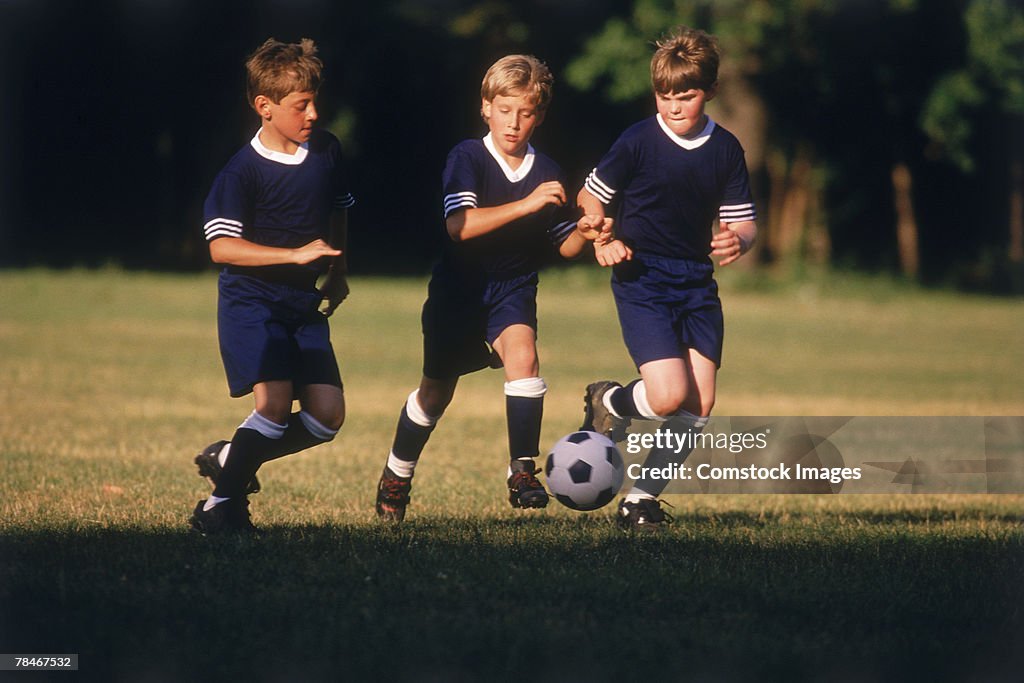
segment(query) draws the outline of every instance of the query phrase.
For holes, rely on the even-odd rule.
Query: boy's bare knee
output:
[[[338,431],[343,426],[345,418],[345,413],[343,405],[341,408],[332,412],[328,415],[321,417],[317,417],[318,421],[326,427],[334,431]]]
[[[455,381],[449,382],[424,378],[416,394],[416,400],[423,412],[435,419],[441,417],[453,399],[456,383]]]
[[[344,400],[340,397],[338,400],[329,402],[325,405],[318,406],[316,411],[311,411],[311,414],[322,424],[326,427],[334,431],[339,430],[343,424],[346,416]]]
[[[346,415],[344,393],[340,388],[331,386],[312,386],[306,388],[300,398],[302,410],[314,419],[325,428],[336,432],[343,425]]]
[[[255,402],[255,410],[263,417],[279,425],[287,424],[290,416],[293,402],[293,390],[291,382],[283,381],[268,381],[254,386],[253,391]]]
[[[302,401],[302,410],[314,420],[332,431],[338,431],[345,422],[345,399],[344,394],[340,393],[331,396],[319,395]]]
[[[256,406],[256,412],[263,417],[272,422],[279,425],[287,425],[291,412],[291,404],[281,401],[277,402],[266,402]]]
[[[655,414],[664,417],[670,416],[676,414],[682,406],[683,400],[683,396],[672,393],[666,393],[654,396],[648,395],[648,403]]]
[[[425,392],[421,389],[416,399],[421,409],[428,415],[432,417],[440,417],[444,413],[451,401],[451,396],[444,393],[434,392]]]
[[[516,355],[503,361],[505,369],[506,378],[510,380],[527,378],[537,376],[539,372],[539,365],[537,357],[535,353],[525,353]]]

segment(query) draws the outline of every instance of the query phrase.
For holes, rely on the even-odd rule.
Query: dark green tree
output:
[[[938,153],[964,173],[974,173],[977,169],[978,147],[985,137],[985,123],[992,123],[996,130],[1006,132],[1003,142],[1008,153],[1004,160],[1008,167],[1005,204],[1008,216],[1004,255],[1014,281],[1013,287],[1018,292],[1024,290],[1024,132],[1024,9],[1019,5],[1000,0],[971,0],[964,13],[963,21],[967,39],[965,63],[941,76],[928,96],[921,114],[921,125]]]

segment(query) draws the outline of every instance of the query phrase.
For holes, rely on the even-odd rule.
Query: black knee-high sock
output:
[[[416,423],[409,417],[406,406],[403,405],[397,425],[391,453],[400,460],[408,462],[414,462],[418,460],[436,425],[424,426]]]
[[[239,427],[232,438],[230,454],[218,479],[213,495],[219,498],[230,498],[244,495],[247,484],[257,472],[266,454],[275,447],[278,440],[269,438],[250,428]]]
[[[634,400],[634,387],[643,380],[638,379],[629,383],[623,387],[615,390],[611,395],[609,401],[614,412],[621,417],[643,417]]]
[[[517,396],[506,396],[506,412],[510,460],[515,460],[525,458],[533,458],[539,456],[539,443],[543,411],[543,397],[536,398]]]

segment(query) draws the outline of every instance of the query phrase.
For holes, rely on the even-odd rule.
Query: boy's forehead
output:
[[[674,90],[668,91],[655,91],[658,96],[665,97],[678,97],[691,96],[705,91],[701,88],[687,88],[689,89],[678,91]]]
[[[310,100],[316,98],[316,92],[311,90],[292,90],[280,101],[290,101]]]
[[[503,93],[499,93],[494,96],[492,103],[496,103],[500,101],[504,103],[514,103],[534,107],[538,106],[538,99],[534,94],[521,91],[510,91]]]

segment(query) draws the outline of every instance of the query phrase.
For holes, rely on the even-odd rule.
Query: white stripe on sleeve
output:
[[[243,226],[241,222],[229,219],[219,218],[215,218],[207,223],[204,227],[204,233],[207,240],[222,236],[233,237],[241,237],[243,232]]]
[[[472,192],[460,192],[452,194],[446,196],[444,200],[444,216],[446,217],[455,210],[461,208],[477,208],[477,195]]]
[[[719,214],[719,220],[729,223],[736,222],[752,221],[756,220],[756,211],[753,203],[745,203],[747,204],[724,205],[720,207]]]
[[[596,168],[588,176],[583,186],[604,204],[609,204],[617,192],[599,179],[596,173]]]

